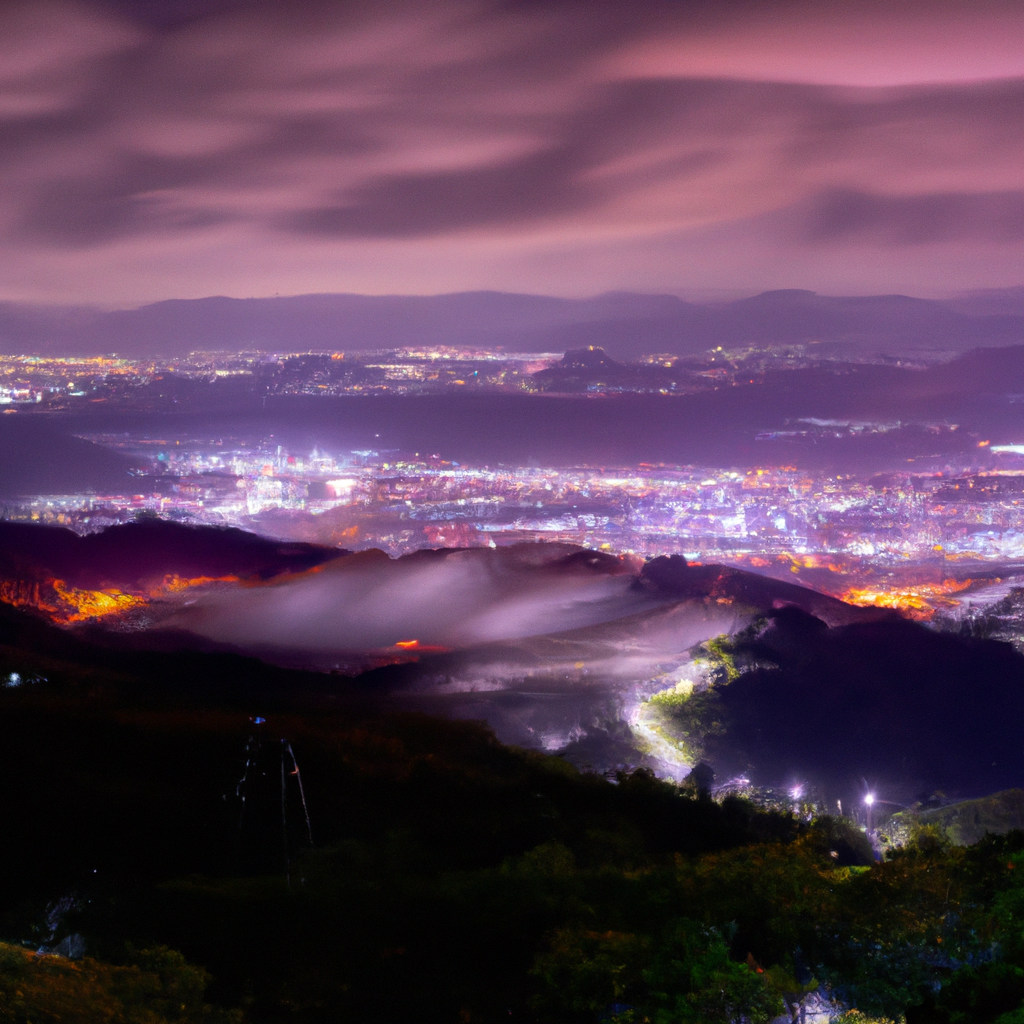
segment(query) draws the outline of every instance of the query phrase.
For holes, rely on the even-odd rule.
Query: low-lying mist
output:
[[[376,550],[342,557],[312,571],[259,586],[234,588],[201,596],[174,610],[161,624],[241,648],[303,652],[322,663],[333,654],[410,651],[419,648],[456,648],[594,625],[652,608],[664,599],[635,586],[643,562],[559,545],[525,545],[506,548],[426,551],[395,560]]]
[[[789,581],[721,565],[689,564],[679,556],[639,559],[552,542],[492,548],[422,550],[402,557],[268,541],[234,530],[145,521],[80,538],[67,530],[9,524],[0,529],[0,553],[4,574],[0,600],[78,634],[85,662],[179,651],[201,659],[214,652],[257,658],[297,674],[336,700],[349,695],[378,707],[487,721],[501,741],[554,751],[599,771],[645,764],[678,779],[702,756],[725,778],[745,774],[758,786],[818,784],[848,800],[863,779],[874,779],[896,801],[936,789],[970,795],[1017,783],[1024,766],[1018,738],[1024,706],[1024,658],[999,634],[983,638],[976,622],[946,621],[938,628],[908,621],[894,610],[856,607]],[[234,658],[232,670],[242,688],[262,670],[257,662]]]

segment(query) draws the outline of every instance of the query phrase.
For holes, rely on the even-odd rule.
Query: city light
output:
[[[682,465],[543,467],[466,466],[443,458],[384,450],[308,450],[244,441],[231,446],[203,437],[161,439],[92,433],[88,439],[131,459],[138,466],[122,493],[30,496],[6,501],[6,519],[64,526],[85,534],[145,513],[176,516],[198,524],[238,526],[261,534],[266,513],[277,513],[273,531],[356,549],[378,547],[395,556],[425,547],[467,547],[536,540],[555,541],[641,555],[679,553],[691,560],[727,562],[785,579],[807,575],[810,585],[852,604],[894,609],[922,621],[962,605],[964,598],[986,584],[985,574],[967,567],[1024,556],[1024,496],[998,490],[1007,478],[977,477],[962,501],[945,499],[959,482],[942,473],[894,482],[882,495],[861,481],[781,467],[734,470]]]
[[[640,556],[678,553],[693,561],[727,563],[785,580],[796,578],[847,603],[891,609],[921,621],[959,612],[992,582],[983,566],[1024,558],[1024,445],[1005,444],[977,450],[984,466],[930,464],[887,473],[883,482],[778,463],[743,467],[674,464],[511,466],[461,464],[442,454],[396,450],[375,435],[379,449],[301,448],[260,439],[84,433],[80,436],[130,459],[136,467],[121,492],[9,497],[2,512],[8,520],[63,526],[87,534],[147,513],[358,550],[376,547],[394,556],[428,547],[472,547],[545,540]],[[107,357],[0,356],[0,392],[11,399],[4,412],[28,416],[17,401],[44,412],[96,408],[162,408],[178,385],[242,388],[265,396],[335,396],[373,392],[428,394],[469,387],[514,392],[537,387],[534,376],[559,364],[559,354],[521,354],[437,345],[372,352],[196,352],[180,357],[144,360]],[[892,421],[803,418],[773,433],[803,442],[887,434],[900,426]],[[800,366],[812,354],[751,349],[729,351],[729,365],[706,367],[708,388],[742,383],[752,361],[763,368]],[[75,614],[104,614],[115,594],[74,595]],[[956,432],[956,424],[922,424],[931,435]],[[616,388],[644,392],[642,380]]]

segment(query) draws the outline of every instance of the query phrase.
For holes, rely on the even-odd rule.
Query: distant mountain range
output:
[[[953,351],[1024,343],[1024,288],[983,291],[943,302],[902,296],[829,297],[802,290],[775,291],[744,299],[720,303],[692,303],[670,295],[610,293],[582,300],[495,292],[471,292],[434,296],[379,296],[328,294],[246,299],[220,297],[164,301],[126,310],[0,303],[0,353],[98,354],[115,352],[125,356],[179,355],[198,350],[249,349],[294,350],[316,349],[369,350],[416,344],[501,347],[524,351],[561,351],[597,344],[619,359],[657,352],[689,354],[719,345],[779,345],[816,342],[891,353],[927,349]]]

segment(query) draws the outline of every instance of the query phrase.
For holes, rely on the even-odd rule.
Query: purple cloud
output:
[[[850,246],[866,254],[860,269],[909,288],[931,271],[935,288],[1005,283],[1022,241],[1024,62],[1002,43],[1024,24],[1019,6],[995,3],[884,6],[792,3],[767,20],[758,4],[487,2],[352,4],[177,0],[145,5],[110,2],[10,5],[0,16],[2,82],[0,156],[6,187],[0,198],[0,257],[9,268],[5,297],[126,301],[181,294],[335,290],[434,291],[481,287],[574,292],[616,287],[827,286],[851,265]],[[794,277],[780,281],[752,261],[755,253],[790,269]],[[942,247],[957,281],[937,257],[919,254]]]
[[[815,198],[798,219],[806,239],[817,244],[846,240],[872,241],[882,245],[925,245],[929,243],[967,241],[1004,243],[1024,241],[1024,190],[986,193],[939,193],[895,196],[875,195],[852,191],[835,191]]]

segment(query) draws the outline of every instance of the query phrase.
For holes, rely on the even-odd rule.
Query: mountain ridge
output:
[[[691,354],[719,345],[841,344],[872,351],[956,350],[1024,342],[1024,315],[1010,299],[1001,304],[989,297],[987,304],[896,295],[837,297],[791,288],[725,302],[689,302],[675,295],[610,292],[582,299],[490,291],[471,291],[429,296],[329,293],[263,298],[212,296],[196,299],[168,299],[131,309],[109,310],[79,306],[47,306],[0,302],[0,351],[9,354],[117,354],[128,357],[184,355],[191,351],[226,349],[274,350],[339,349],[362,351],[422,344],[505,348],[524,351],[559,351],[594,344],[623,359],[653,352]]]

